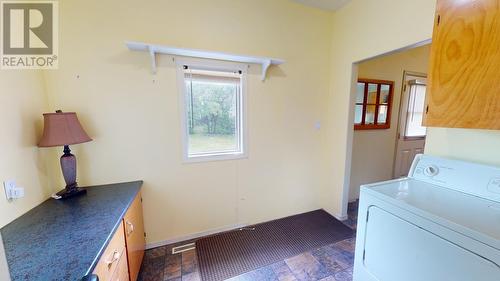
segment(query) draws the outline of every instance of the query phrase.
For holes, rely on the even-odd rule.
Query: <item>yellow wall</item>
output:
[[[0,228],[45,200],[53,190],[49,186],[45,159],[48,152],[40,150],[36,147],[41,131],[42,123],[42,113],[47,110],[47,98],[44,91],[44,84],[40,71],[0,70],[0,104],[2,108],[0,112],[0,128],[2,128],[2,136],[0,140],[0,217]],[[16,180],[17,185],[25,188],[25,197],[9,201],[4,197],[3,182],[10,179]]]
[[[324,98],[329,91],[330,58],[331,13],[282,0],[236,1],[232,0],[148,1],[139,4],[136,0],[93,1],[60,1],[60,59],[59,70],[46,73],[51,110],[76,111],[94,141],[73,147],[79,166],[79,184],[84,185],[144,179],[144,212],[148,243],[152,243],[231,225],[259,222],[319,208],[318,189],[326,184],[323,157],[324,133],[313,126],[324,116]],[[251,65],[248,80],[248,106],[249,158],[243,160],[182,164],[179,103],[174,64],[170,56],[160,56],[157,75],[151,75],[149,54],[129,51],[124,43],[127,39],[183,47],[284,58],[287,62],[278,68],[271,68],[266,82],[260,81],[260,66]]]
[[[435,0],[353,0],[334,14],[332,25],[332,53],[331,62],[332,68],[331,91],[327,101],[331,106],[325,119],[329,121],[326,127],[328,142],[332,144],[328,148],[330,175],[328,187],[321,192],[322,205],[330,212],[339,216],[345,216],[347,207],[350,169],[351,165],[350,159],[353,130],[353,116],[350,110],[353,106],[353,100],[350,92],[356,76],[357,69],[352,67],[353,63],[423,41],[431,38],[435,5]]]
[[[500,166],[500,131],[486,130],[454,129],[448,128],[428,128],[428,133],[426,143],[425,153],[440,156],[462,160],[466,160],[491,165]]]
[[[44,72],[44,79],[36,72],[0,72],[2,104],[10,104],[2,110],[2,127],[11,137],[0,140],[0,179],[14,178],[28,190],[26,198],[10,203],[0,200],[0,226],[5,224],[39,203],[53,191],[49,186],[63,186],[57,159],[59,149],[38,150],[35,145],[40,130],[41,112],[59,109],[78,112],[82,123],[95,141],[73,147],[79,161],[79,183],[84,185],[143,179],[145,220],[149,243],[241,223],[254,223],[322,207],[338,217],[345,215],[351,162],[352,123],[350,90],[357,70],[353,63],[431,38],[435,0],[353,0],[336,13],[329,13],[283,0],[269,1],[218,0],[214,1],[194,0],[146,1],[140,3],[132,0],[86,1],[69,0],[60,2],[60,70]],[[282,58],[288,61],[279,68],[271,68],[268,81],[260,82],[260,66],[251,66],[248,84],[249,158],[244,160],[189,164],[182,164],[179,109],[174,64],[169,56],[160,57],[158,75],[151,75],[148,54],[127,51],[124,40],[143,41],[176,46]],[[498,132],[468,130],[430,129],[426,152],[498,164]],[[322,121],[322,130],[313,128],[316,121]],[[48,184],[48,179],[59,179],[55,185]]]
[[[352,154],[352,162],[350,178],[349,201],[353,201],[359,197],[359,186],[363,184],[392,179],[393,175],[393,167],[398,127],[398,121],[400,106],[403,72],[408,71],[423,73],[427,73],[428,64],[430,49],[430,45],[424,46],[372,59],[358,64],[358,78],[389,80],[394,82],[394,86],[391,115],[391,128],[384,130],[354,130]]]

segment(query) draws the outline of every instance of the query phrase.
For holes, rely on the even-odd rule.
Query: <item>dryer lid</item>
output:
[[[410,178],[401,179],[366,185],[362,185],[362,193],[368,193],[378,198],[401,207],[409,211],[461,233],[469,237],[500,250],[500,203],[489,200],[448,188],[443,187],[418,180]]]

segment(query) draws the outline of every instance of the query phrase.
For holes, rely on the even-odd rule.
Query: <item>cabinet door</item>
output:
[[[119,263],[126,260],[125,247],[125,242],[123,229],[123,225],[121,224],[112,238],[97,264],[93,274],[96,274],[99,278],[100,281],[105,281],[112,280],[111,278],[114,273],[118,267]]]
[[[488,129],[500,129],[500,14],[499,10],[500,0],[470,0],[466,1],[446,0],[438,0],[431,51],[429,74],[424,125],[434,127],[477,128]]]
[[[129,276],[127,264],[127,260],[125,257],[121,259],[120,260],[111,280],[112,281],[129,281]]]
[[[144,253],[145,245],[144,230],[143,221],[142,200],[141,193],[139,192],[124,217],[125,238],[127,251],[130,280],[135,281],[137,278],[141,265]]]

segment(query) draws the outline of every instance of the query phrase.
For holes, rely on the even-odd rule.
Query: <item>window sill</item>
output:
[[[354,130],[379,130],[390,129],[390,124],[376,125],[370,124],[368,125],[354,125]]]
[[[424,140],[426,139],[426,136],[412,136],[410,137],[403,137],[403,139],[409,141]]]
[[[184,156],[184,163],[193,163],[208,162],[219,161],[232,160],[245,159],[249,157],[246,153],[236,152],[231,152],[229,153],[204,154],[193,156]]]

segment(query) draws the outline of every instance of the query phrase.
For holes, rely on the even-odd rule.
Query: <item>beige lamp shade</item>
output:
[[[54,113],[47,113],[43,114],[44,118],[44,129],[42,138],[37,146],[41,147],[49,147],[69,145],[82,143],[91,141],[91,139],[84,130],[79,121],[75,112],[58,112]]]

